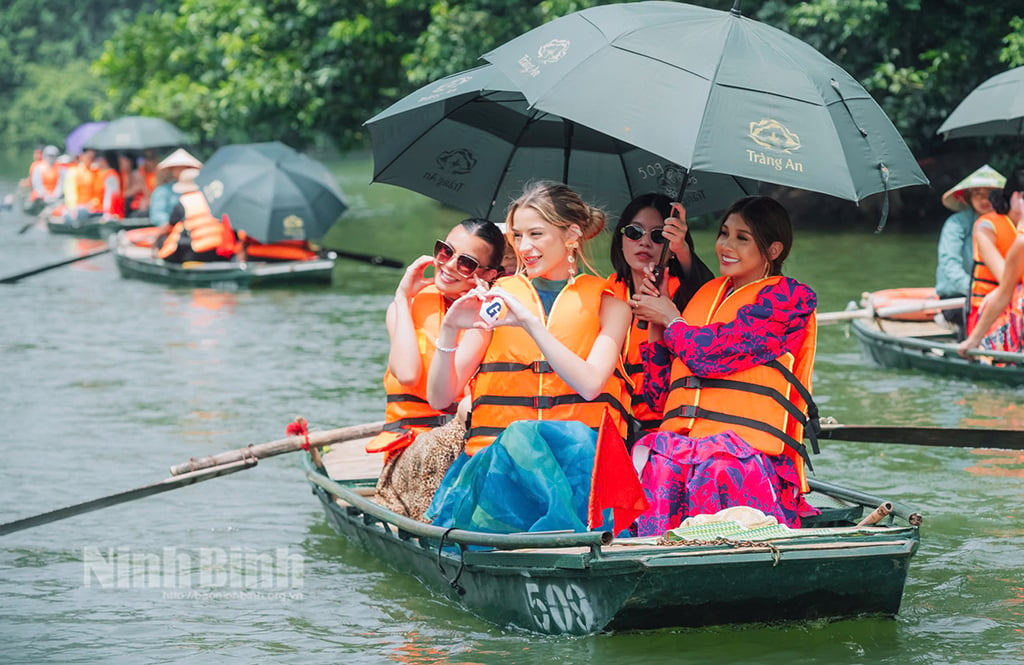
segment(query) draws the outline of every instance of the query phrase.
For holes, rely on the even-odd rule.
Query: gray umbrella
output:
[[[503,220],[507,204],[519,194],[527,181],[544,179],[567,183],[588,202],[616,215],[637,195],[658,191],[676,199],[686,182],[684,203],[693,215],[725,208],[737,198],[757,191],[757,182],[725,175],[692,173],[665,158],[565,118],[531,108],[522,93],[497,68],[487,65],[431,83],[397,102],[367,122],[372,144],[374,163],[373,181],[406,187],[476,216]]]
[[[319,240],[346,210],[347,206],[333,176],[323,164],[300,153],[280,142],[225,145],[218,149],[204,165],[196,179],[209,203],[211,211],[215,216],[227,215],[232,226],[265,243],[286,240]]]
[[[905,143],[881,108],[852,76],[805,43],[787,33],[742,16],[737,8],[724,12],[676,2],[639,2],[598,6],[564,16],[526,33],[482,56],[504,72],[537,110],[558,114],[657,154],[695,171],[728,174],[826,194],[855,201],[877,192],[928,182]]]
[[[974,137],[1000,135],[1024,135],[1024,65],[991,77],[978,86],[957,106],[940,127],[937,133],[942,134],[945,139],[967,137]]]
[[[109,123],[85,142],[84,148],[101,151],[135,151],[183,146],[188,143],[187,137],[180,130],[170,123],[160,118],[140,116],[125,116]]]

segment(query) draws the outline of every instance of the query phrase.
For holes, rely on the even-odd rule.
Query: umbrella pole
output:
[[[661,279],[663,275],[671,254],[668,241],[662,244],[661,252],[658,263],[655,268],[654,273],[656,282],[660,286]],[[689,170],[687,170],[680,187],[676,200],[681,204],[689,178]],[[642,320],[637,323],[637,327],[642,330],[646,330],[650,323]],[[674,208],[671,213],[673,217],[678,216]]]
[[[568,180],[569,176],[570,161],[572,149],[572,143],[574,132],[574,124],[571,120],[563,119],[564,140],[563,143],[563,170],[562,183],[568,186],[569,184]]]

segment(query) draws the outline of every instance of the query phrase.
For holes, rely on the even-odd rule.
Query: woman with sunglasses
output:
[[[426,401],[427,375],[435,354],[441,321],[452,302],[479,284],[492,282],[498,276],[505,247],[505,239],[495,224],[484,219],[467,219],[452,229],[444,240],[436,240],[433,256],[421,256],[408,267],[396,290],[395,297],[387,311],[386,322],[390,343],[388,365],[384,380],[387,397],[384,430],[366,445],[367,452],[385,452],[385,467],[380,478],[376,500],[392,510],[417,519],[421,517],[450,462],[460,451],[464,426],[461,419],[451,417],[461,396],[455,396],[440,408],[432,408]],[[466,337],[483,335],[478,331],[466,331]],[[428,268],[433,268],[433,277],[425,275]],[[458,444],[452,452],[452,442]]]
[[[605,223],[605,214],[583,202],[576,193],[562,183],[540,182],[530,186],[510,207],[505,221],[519,260],[518,274],[498,280],[491,289],[475,289],[454,303],[441,323],[437,354],[429,372],[428,399],[436,408],[463,394],[469,376],[472,408],[464,455],[452,466],[426,515],[435,523],[468,529],[477,517],[497,514],[485,508],[477,512],[474,506],[497,502],[503,524],[475,525],[490,530],[529,530],[577,527],[572,509],[566,521],[555,519],[540,496],[587,496],[597,430],[605,419],[625,438],[629,415],[629,388],[621,367],[620,352],[631,319],[628,305],[608,292],[603,278],[581,273],[585,241],[599,234]],[[465,330],[481,331],[481,337],[458,337]],[[515,460],[531,460],[520,466]]]
[[[684,220],[672,216],[672,203],[667,195],[656,193],[648,193],[635,198],[623,210],[611,241],[611,263],[616,272],[608,278],[608,286],[615,296],[632,305],[636,288],[644,282],[646,269],[659,261],[664,243],[669,242],[670,257],[667,267],[668,283],[667,292],[676,310],[681,312],[695,292],[715,275],[695,253],[692,239]],[[643,433],[656,430],[662,422],[661,413],[650,408],[643,397],[643,367],[639,345],[648,339],[647,331],[641,328],[641,319],[634,317],[622,353],[625,369],[633,385],[631,404],[638,431]]]
[[[643,463],[641,481],[651,506],[636,522],[638,536],[658,535],[678,526],[684,517],[713,513],[730,506],[749,506],[791,527],[799,527],[801,517],[817,513],[801,496],[808,488],[803,468],[808,458],[803,442],[805,426],[813,447],[817,413],[809,391],[816,341],[816,295],[808,286],[782,275],[781,268],[792,247],[793,234],[789,215],[783,206],[770,197],[746,197],[733,204],[721,219],[716,247],[721,277],[711,280],[698,290],[680,316],[654,285],[650,271],[640,289],[638,314],[650,321],[650,344],[643,347],[646,398],[653,409],[664,411],[664,420],[658,432],[644,436],[633,445],[633,463]]]

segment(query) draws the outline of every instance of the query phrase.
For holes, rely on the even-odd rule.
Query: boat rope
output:
[[[724,537],[720,536],[712,540],[690,539],[675,539],[669,540],[664,535],[655,543],[659,546],[677,547],[702,546],[727,546],[735,549],[746,548],[767,548],[772,552],[773,567],[777,566],[781,557],[781,552],[778,547],[769,541],[731,540]]]
[[[456,592],[460,596],[465,595],[465,588],[458,583],[465,566],[464,555],[464,549],[461,543],[456,543],[459,549],[460,559],[459,567],[454,577],[449,579],[446,571],[441,562],[444,545],[447,538],[452,531],[456,528],[451,526],[441,536],[438,548],[437,557],[437,566],[442,576]]]

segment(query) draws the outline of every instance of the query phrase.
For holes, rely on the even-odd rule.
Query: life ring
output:
[[[908,287],[881,290],[865,294],[863,303],[865,307],[869,306],[876,311],[883,308],[898,306],[911,308],[915,306],[939,300],[934,287]],[[886,316],[887,319],[910,321],[931,321],[938,314],[939,310],[932,308],[905,313]]]

